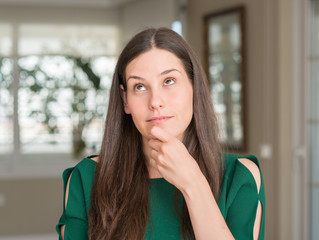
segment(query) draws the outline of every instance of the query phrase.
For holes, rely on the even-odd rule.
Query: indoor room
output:
[[[123,48],[134,35],[147,28],[165,27],[173,30],[187,41],[196,54],[205,73],[218,124],[218,139],[223,151],[243,156],[253,155],[258,158],[263,179],[265,200],[261,208],[264,219],[264,240],[319,240],[319,147],[319,110],[318,106],[319,76],[319,0],[98,0],[0,0],[0,240],[49,240],[58,239],[56,228],[63,210],[64,196],[62,174],[64,170],[74,166],[86,157],[99,154],[105,126],[113,76],[117,62]]]

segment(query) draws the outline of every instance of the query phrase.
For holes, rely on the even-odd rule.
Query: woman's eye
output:
[[[169,79],[165,79],[164,84],[166,86],[171,85],[175,83],[175,80],[172,78],[167,78]]]
[[[134,90],[137,91],[141,91],[145,90],[145,87],[141,84],[137,84],[134,86]]]

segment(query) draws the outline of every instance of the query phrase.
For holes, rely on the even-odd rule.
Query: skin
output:
[[[123,100],[125,113],[131,115],[135,125],[141,134],[143,141],[143,148],[148,164],[148,169],[150,178],[162,177],[175,186],[182,192],[187,205],[195,236],[197,240],[224,239],[234,239],[220,211],[207,181],[196,162],[187,150],[182,141],[186,129],[191,121],[193,113],[193,90],[191,82],[188,78],[181,61],[173,54],[165,50],[154,48],[140,55],[128,64],[126,68],[126,74],[127,90],[120,86]],[[261,180],[259,169],[250,159],[239,159],[240,162],[250,170],[256,181],[256,187],[259,192]],[[254,229],[254,239],[258,239],[262,213],[260,202],[257,211]],[[64,226],[60,229],[63,237]],[[66,203],[68,195],[68,182],[66,196]],[[98,161],[98,157],[92,160]]]
[[[153,49],[133,59],[127,66],[126,71],[127,91],[125,92],[122,85],[121,88],[125,107],[124,109],[126,113],[131,115],[135,125],[142,136],[144,153],[148,159],[152,159],[151,155],[154,150],[152,147],[154,142],[159,142],[156,135],[152,131],[153,127],[158,127],[162,129],[179,140],[178,147],[186,149],[180,142],[183,138],[185,130],[188,126],[192,118],[193,112],[193,90],[191,82],[188,78],[183,66],[179,59],[173,54],[165,50]],[[150,177],[162,177],[157,168],[150,164],[149,169]]]

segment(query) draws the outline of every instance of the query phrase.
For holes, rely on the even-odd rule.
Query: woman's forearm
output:
[[[204,240],[219,239],[223,240],[234,239],[220,211],[216,201],[213,195],[209,185],[205,177],[201,174],[196,181],[191,181],[185,188],[181,190],[183,194],[189,213],[195,236],[197,240]]]

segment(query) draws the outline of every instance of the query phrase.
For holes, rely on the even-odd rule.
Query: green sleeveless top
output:
[[[230,154],[223,154],[224,162],[224,171],[223,182],[219,198],[217,202],[220,210],[227,224],[235,239],[240,240],[244,240],[253,239],[253,230],[258,203],[260,200],[262,207],[262,219],[259,240],[264,240],[265,216],[265,196],[263,178],[261,173],[261,187],[259,193],[253,176],[249,170],[237,159],[240,158],[247,158],[253,161],[260,168],[257,158],[253,155],[241,156]],[[63,174],[64,188],[64,194],[71,172],[72,176],[70,181],[67,207],[63,202],[63,212],[56,229],[61,240],[60,226],[65,225],[64,240],[88,240],[88,217],[91,201],[91,190],[94,179],[95,173],[96,162],[89,158],[85,158],[74,167],[66,169]],[[150,199],[150,216],[146,234],[144,239],[161,240],[173,240],[181,239],[180,230],[180,221],[177,214],[175,204],[175,195],[176,187],[169,183],[164,178],[150,179],[149,197]],[[178,203],[179,209],[182,204],[182,197]]]

